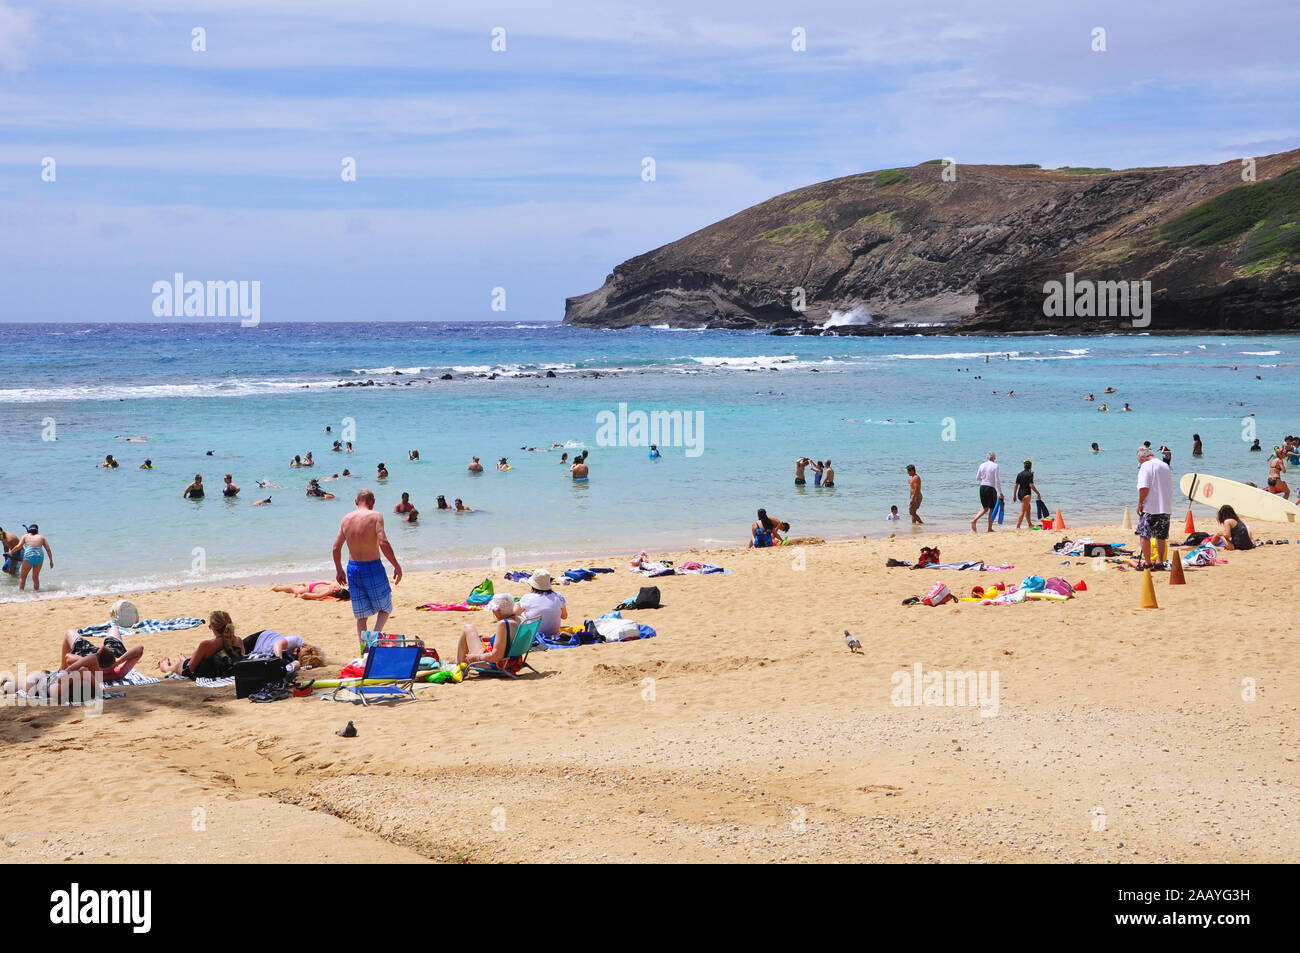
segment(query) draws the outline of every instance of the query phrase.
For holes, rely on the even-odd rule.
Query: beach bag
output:
[[[615,607],[615,611],[626,609],[657,609],[661,607],[659,587],[654,586],[640,588],[638,596],[627,600]]]
[[[640,634],[639,626],[635,621],[614,617],[601,617],[593,621],[594,628],[603,641],[610,642],[639,638]]]
[[[937,581],[926,596],[921,600],[924,605],[931,606],[936,606],[941,605],[950,600],[954,599],[946,584]]]
[[[940,561],[940,550],[936,547],[922,547],[918,560],[916,564],[916,568],[921,568],[933,564],[938,564]]]
[[[272,656],[253,656],[233,663],[237,699],[243,699],[259,692],[268,684],[280,685],[287,679],[287,659]]]
[[[1208,533],[1198,531],[1189,535],[1182,545],[1195,547],[1200,545],[1203,541],[1209,537]]]
[[[1073,598],[1074,592],[1074,587],[1067,580],[1062,577],[1054,577],[1045,581],[1044,587],[1044,591],[1063,595],[1069,598]]]
[[[1026,592],[1041,592],[1045,587],[1045,581],[1041,576],[1031,575],[1023,580],[1021,584],[1020,589]]]
[[[1036,502],[1036,516],[1040,520],[1051,516],[1051,512],[1045,503],[1040,498]]]
[[[483,582],[477,587],[472,592],[466,600],[468,604],[478,606],[485,605],[490,602],[494,594],[494,589],[493,584],[490,578],[485,578]]]
[[[128,600],[118,600],[112,607],[111,618],[114,624],[120,627],[127,628],[134,627],[140,620],[137,608]]]
[[[1215,549],[1211,546],[1201,546],[1196,549],[1184,557],[1184,564],[1192,566],[1208,566],[1213,565],[1217,556]]]

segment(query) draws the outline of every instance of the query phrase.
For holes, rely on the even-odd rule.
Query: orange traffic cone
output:
[[[1122,529],[1129,531],[1133,530],[1133,526],[1130,509],[1125,507],[1122,525]]]
[[[1149,568],[1144,570],[1139,609],[1159,609],[1154,589],[1151,571]]]
[[[1186,515],[1184,532],[1188,535],[1190,535],[1196,531],[1195,530],[1193,515],[1190,505]]]
[[[1067,528],[1065,524],[1059,506],[1056,512],[1054,525],[1054,529],[1065,529]]]
[[[1169,581],[1169,585],[1186,585],[1182,559],[1177,549],[1171,549],[1171,564]]]

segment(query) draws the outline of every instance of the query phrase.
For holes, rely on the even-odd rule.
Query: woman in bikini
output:
[[[350,600],[350,594],[348,589],[338,585],[332,580],[324,580],[301,584],[285,584],[273,586],[271,591],[278,592],[292,593],[297,598],[314,601],[333,599],[344,601]]]

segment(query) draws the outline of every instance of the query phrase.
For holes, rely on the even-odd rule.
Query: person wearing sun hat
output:
[[[556,635],[567,616],[567,608],[565,598],[553,590],[552,576],[545,568],[533,571],[529,581],[533,590],[520,598],[519,604],[523,610],[523,621],[540,620],[539,634],[549,637]]]

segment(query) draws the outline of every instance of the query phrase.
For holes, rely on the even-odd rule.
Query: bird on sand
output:
[[[850,633],[847,629],[844,632],[846,645],[849,647],[852,653],[857,654],[861,653],[861,644],[858,638]]]

